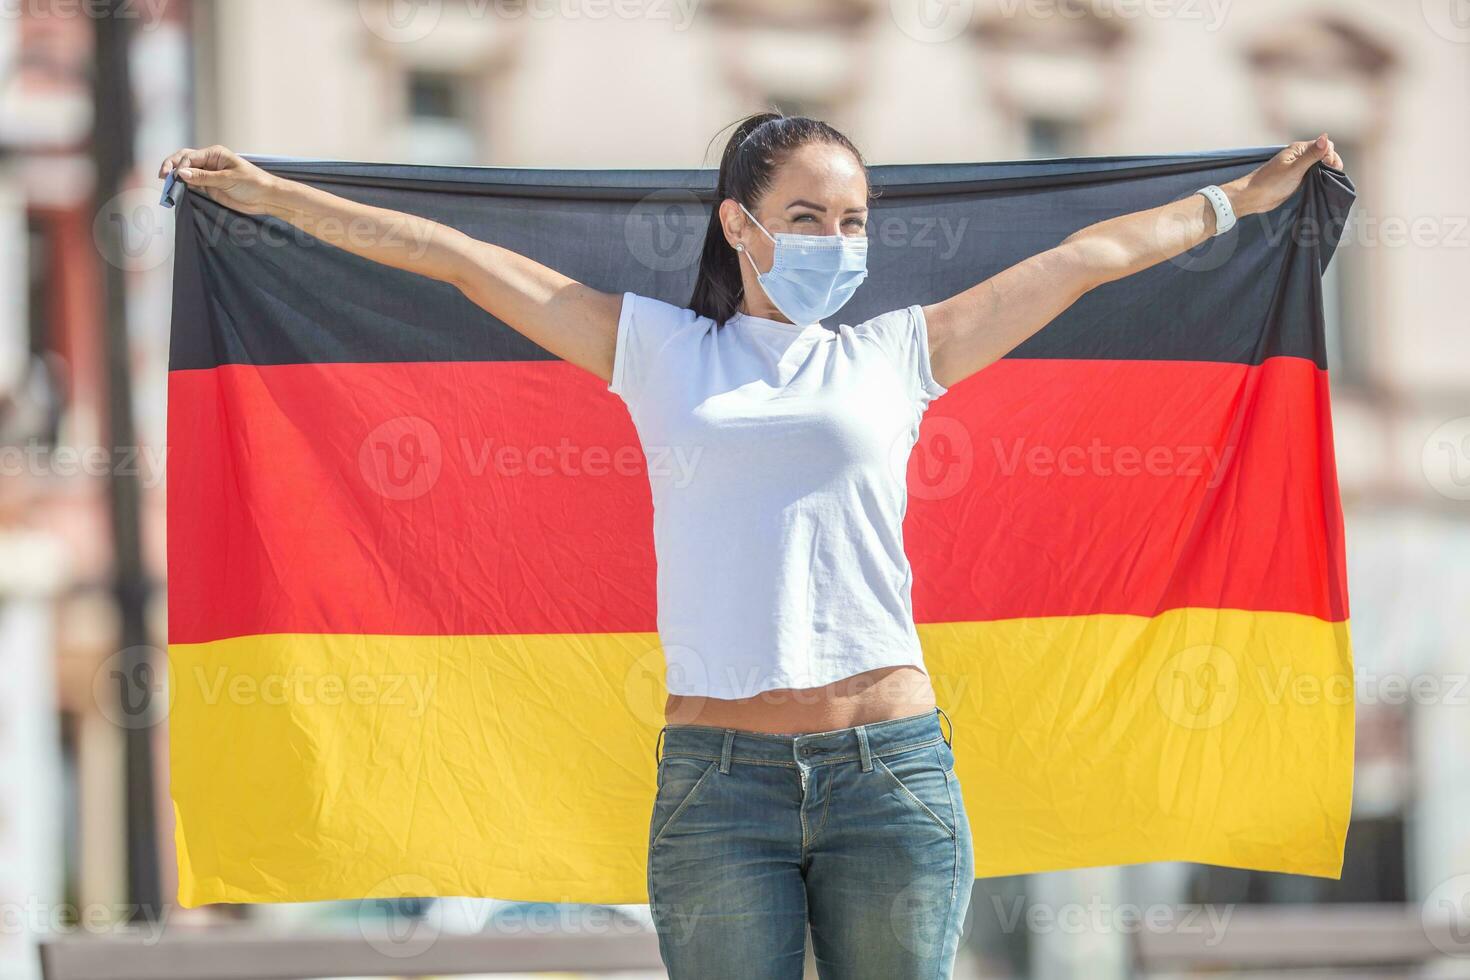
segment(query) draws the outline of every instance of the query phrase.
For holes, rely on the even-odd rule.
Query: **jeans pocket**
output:
[[[951,838],[956,837],[955,810],[950,782],[953,777],[951,770],[946,768],[943,757],[946,746],[941,743],[905,751],[885,757],[873,756],[874,766],[891,780],[897,795],[907,806],[918,811],[934,822]]]
[[[655,800],[650,828],[650,847],[658,842],[695,798],[700,789],[715,770],[717,763],[699,759],[665,756],[660,762],[658,770],[658,789]]]

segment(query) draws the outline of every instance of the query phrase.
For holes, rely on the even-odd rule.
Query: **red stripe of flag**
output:
[[[645,464],[626,410],[601,382],[572,365],[550,361],[249,365],[171,373],[169,526],[193,529],[188,542],[170,541],[170,640],[176,644],[271,632],[424,634],[652,632],[655,628],[651,510]],[[1186,605],[1302,612],[1333,620],[1344,619],[1341,527],[1327,426],[1327,376],[1306,360],[1280,357],[1261,363],[1004,360],[954,388],[930,408],[910,472],[911,499],[905,535],[915,574],[915,614],[920,623],[1108,612],[1147,615]]]

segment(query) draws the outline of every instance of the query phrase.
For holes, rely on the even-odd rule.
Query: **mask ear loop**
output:
[[[753,257],[746,249],[743,243],[737,243],[733,246],[737,252],[745,255],[749,260],[759,282],[765,274],[760,270]],[[737,205],[756,227],[760,229],[773,243],[780,244],[744,206],[741,202],[737,201]],[[744,288],[742,283],[741,295],[744,296]],[[774,268],[774,255],[773,257],[773,270]]]
[[[767,231],[764,227],[745,207],[741,202],[737,201],[737,204],[745,214],[755,225],[759,229],[774,243],[778,243],[776,238]]]

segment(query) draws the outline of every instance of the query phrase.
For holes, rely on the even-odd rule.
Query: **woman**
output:
[[[236,211],[274,216],[357,255],[453,284],[474,302],[548,351],[599,376],[625,401],[645,447],[693,449],[694,466],[675,477],[649,470],[655,509],[659,632],[668,667],[668,697],[649,841],[648,884],[663,960],[675,979],[800,977],[808,926],[822,976],[892,980],[950,974],[974,877],[972,841],[951,753],[912,621],[909,568],[902,546],[906,461],[929,401],[1023,342],[1092,288],[1153,266],[1286,199],[1316,161],[1342,167],[1327,135],[1290,146],[1248,176],[1173,203],[1099,223],[955,296],[830,329],[821,324],[840,309],[865,277],[870,188],[863,157],[846,137],[820,121],[765,113],[742,120],[726,146],[694,292],[686,308],[639,295],[595,290],[523,256],[418,217],[361,205],[262,171],[223,147],[179,150],[160,167]]]

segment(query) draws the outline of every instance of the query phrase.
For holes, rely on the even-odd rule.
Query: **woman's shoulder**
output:
[[[913,325],[914,316],[922,316],[921,307],[915,305],[890,310],[868,318],[855,324],[842,323],[844,328],[863,333],[876,333],[894,329],[910,329]]]
[[[919,388],[930,398],[943,394],[947,389],[937,383],[932,374],[926,319],[921,305],[915,304],[877,315],[845,329],[851,330],[854,337],[882,349],[908,380],[916,380]]]
[[[626,290],[619,317],[610,390],[620,395],[631,405],[645,385],[671,360],[683,362],[714,322],[693,310],[658,298]]]
[[[636,320],[641,327],[657,330],[670,331],[713,324],[710,318],[702,316],[693,309],[651,296],[627,290],[623,295],[622,320]]]
[[[883,312],[854,324],[841,323],[838,332],[849,331],[856,337],[870,340],[898,351],[911,342],[912,338],[923,333],[922,308],[916,304]]]

